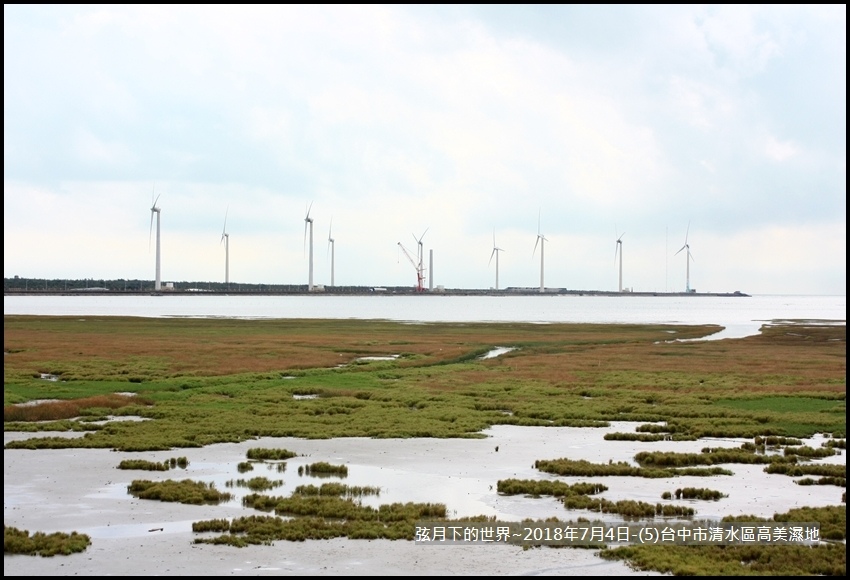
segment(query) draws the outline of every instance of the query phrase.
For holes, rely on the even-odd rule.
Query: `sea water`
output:
[[[724,327],[724,331],[714,334],[710,338],[736,338],[757,334],[762,324],[784,320],[815,320],[846,324],[846,296],[763,295],[734,297],[720,296],[589,296],[568,295],[514,296],[402,295],[347,296],[331,295],[191,295],[167,293],[161,296],[115,295],[86,295],[4,296],[4,315],[138,316],[143,317],[191,317],[311,319],[382,319],[416,323],[439,322],[617,323],[694,325],[711,324]]]

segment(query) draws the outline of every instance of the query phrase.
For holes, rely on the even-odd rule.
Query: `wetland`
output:
[[[384,320],[204,319],[6,315],[4,319],[4,519],[8,532],[85,534],[91,541],[82,553],[44,558],[5,554],[6,569],[25,573],[85,573],[86,562],[114,542],[132,542],[140,554],[160,553],[165,563],[137,562],[148,573],[226,573],[271,569],[280,573],[465,574],[653,574],[842,573],[844,569],[846,327],[809,321],[766,323],[757,336],[699,341],[721,330],[718,326],[645,324],[405,323]],[[700,546],[639,546],[596,550],[500,547],[416,548],[410,540],[417,519],[495,518],[501,521],[649,518],[800,518],[804,515],[831,535],[816,547],[747,546],[748,551]],[[186,495],[217,488],[219,501],[181,502],[178,482],[194,481]],[[136,491],[169,483],[148,500],[127,492],[136,481]],[[171,469],[117,469],[122,460]],[[269,563],[246,569],[244,553]],[[575,493],[577,483],[589,483],[595,494]],[[320,556],[302,557],[307,544]],[[700,490],[696,497],[683,497],[683,490]],[[252,463],[252,474],[236,468]]]

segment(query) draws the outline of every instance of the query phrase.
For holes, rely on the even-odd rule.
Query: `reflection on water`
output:
[[[140,537],[155,534],[165,534],[188,533],[192,532],[192,520],[183,520],[185,521],[167,522],[161,522],[154,524],[122,524],[90,527],[76,530],[82,533],[89,535],[92,539],[123,538]]]
[[[489,351],[480,357],[482,359],[487,359],[494,358],[512,351],[517,349],[515,347],[496,347]]]

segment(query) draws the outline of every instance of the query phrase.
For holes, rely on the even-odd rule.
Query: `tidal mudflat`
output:
[[[120,317],[4,317],[4,513],[6,526],[35,533],[74,532],[87,535],[85,551],[62,557],[4,556],[7,574],[220,574],[229,573],[330,574],[633,574],[620,557],[645,570],[740,576],[742,567],[787,575],[843,574],[845,525],[846,328],[804,321],[765,325],[758,336],[726,340],[686,341],[715,334],[718,326],[549,324],[423,324],[415,326],[387,321],[139,319]],[[634,549],[595,550],[496,546],[423,546],[412,543],[414,525],[425,513],[447,519],[482,517],[501,521],[645,518],[770,518],[800,508],[830,527],[830,545],[789,551],[770,546],[749,552],[658,548],[649,563]],[[217,503],[159,501],[176,480],[191,494],[201,484],[234,495]],[[325,496],[320,502],[295,489],[329,483],[371,490],[355,499]],[[344,468],[345,477],[313,478],[317,463]],[[137,483],[157,489],[158,499],[139,499]],[[592,488],[593,499],[576,490],[562,498],[552,490]],[[137,466],[175,462],[165,473]],[[373,516],[377,506],[389,508],[389,518]]]
[[[21,529],[78,532],[91,536],[92,544],[84,553],[50,558],[5,555],[5,575],[312,574],[390,575],[463,574],[582,575],[654,575],[635,571],[624,564],[598,559],[596,550],[540,548],[525,550],[516,546],[421,546],[409,541],[335,539],[300,542],[279,541],[270,546],[236,547],[193,544],[192,522],[216,518],[233,518],[251,512],[238,498],[216,506],[187,505],[137,499],[127,493],[127,487],[140,473],[117,469],[118,462],[141,454],[87,449],[11,450],[4,451],[4,523]],[[639,450],[698,452],[704,446],[738,448],[743,440],[730,439],[648,442],[603,440],[606,432],[632,432],[638,424],[622,422],[603,428],[497,426],[486,430],[487,439],[386,439],[351,438],[322,440],[272,438],[179,451],[190,460],[185,471],[143,474],[153,479],[184,477],[215,484],[219,490],[240,476],[237,467],[251,447],[284,448],[298,453],[281,473],[259,462],[253,473],[284,482],[274,493],[287,496],[289,488],[315,482],[315,478],[298,475],[298,466],[320,461],[348,466],[347,485],[380,486],[380,494],[363,502],[445,502],[451,517],[487,515],[504,522],[555,517],[566,520],[599,515],[567,511],[557,499],[499,495],[495,486],[500,479],[560,479],[567,482],[598,481],[610,488],[602,496],[658,503],[664,492],[687,486],[710,487],[728,495],[719,501],[671,500],[675,504],[692,506],[698,518],[715,519],[730,514],[749,514],[768,518],[794,507],[840,505],[842,488],[827,485],[799,486],[791,476],[764,473],[764,465],[725,465],[734,476],[651,478],[633,477],[558,477],[537,471],[529,460],[567,457],[595,462],[630,461]],[[141,455],[153,461],[166,461],[174,452],[150,452]],[[818,461],[847,464],[844,453]],[[22,433],[5,433],[5,443],[30,436]],[[822,440],[818,437],[804,443],[816,447]]]

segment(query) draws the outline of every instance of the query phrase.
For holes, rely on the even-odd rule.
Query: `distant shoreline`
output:
[[[305,289],[261,291],[232,289],[228,291],[220,290],[189,289],[135,290],[111,290],[103,288],[76,289],[67,291],[45,290],[40,291],[9,289],[4,291],[4,296],[95,296],[110,295],[147,296],[151,295],[162,296],[284,296],[292,295],[303,296],[448,296],[594,296],[617,297],[750,297],[750,295],[739,291],[725,292],[624,292],[593,290],[571,290],[560,288],[547,288],[541,293],[539,289],[511,288],[503,290],[465,289],[445,289],[418,291],[412,288],[386,288],[380,287],[344,288],[323,287],[312,291]]]

